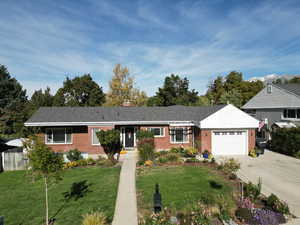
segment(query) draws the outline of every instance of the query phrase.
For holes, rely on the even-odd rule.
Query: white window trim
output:
[[[300,108],[286,108],[284,109],[283,110],[281,115],[281,119],[283,120],[292,121],[300,121],[300,118],[297,118],[297,110]],[[295,114],[296,118],[284,117],[284,110],[295,110]]]
[[[154,137],[165,137],[165,127],[147,127],[147,129],[149,132],[151,128],[155,128],[153,129],[157,128],[162,130],[163,131],[163,135],[154,135]]]
[[[45,144],[50,145],[66,145],[73,144],[73,132],[72,128],[63,128],[65,129],[65,142],[63,143],[58,143],[48,142],[47,139],[48,133],[47,135],[47,130],[51,130],[52,132],[51,131],[52,135],[52,142],[53,140],[53,129],[59,129],[57,128],[46,128],[45,133]],[[66,131],[67,129],[71,129],[71,142],[66,142],[67,138],[67,131]]]
[[[94,137],[93,133],[95,129],[98,129],[99,132],[101,129],[101,128],[94,127],[96,128],[91,128],[91,145],[96,146],[100,146],[101,144],[99,140],[99,144],[94,144]]]
[[[176,142],[175,140],[175,143],[172,139],[172,136],[174,135],[170,135],[170,143],[173,144],[183,144],[190,143],[189,140],[189,136],[191,135],[187,134],[187,140],[186,141]],[[187,129],[189,128],[179,127],[175,127],[172,129]]]

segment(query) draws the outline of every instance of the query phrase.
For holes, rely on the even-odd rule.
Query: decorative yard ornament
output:
[[[161,211],[162,207],[162,200],[161,195],[159,191],[159,185],[158,182],[155,186],[155,192],[153,196],[154,204],[154,213],[159,213]]]

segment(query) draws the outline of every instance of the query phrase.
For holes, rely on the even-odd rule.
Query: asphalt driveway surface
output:
[[[238,175],[242,180],[246,181],[250,181],[254,183],[258,182],[259,176],[262,180],[262,192],[266,195],[273,193],[277,195],[281,199],[287,202],[290,208],[292,213],[298,217],[300,217],[300,160],[280,154],[266,150],[264,155],[260,156],[257,158],[252,158],[247,156],[241,157],[237,157],[241,164],[241,168],[238,173]]]

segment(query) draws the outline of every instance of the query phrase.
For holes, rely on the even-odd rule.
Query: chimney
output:
[[[129,100],[125,100],[122,105],[124,107],[131,107],[135,105]]]

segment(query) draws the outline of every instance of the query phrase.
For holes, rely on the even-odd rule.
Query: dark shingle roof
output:
[[[300,84],[275,84],[275,86],[280,87],[278,88],[284,89],[296,95],[300,96]]]
[[[215,112],[224,107],[226,105],[206,106],[201,107],[185,106],[177,106],[161,107],[42,107],[25,123],[52,122],[102,122],[125,121],[200,121]]]

